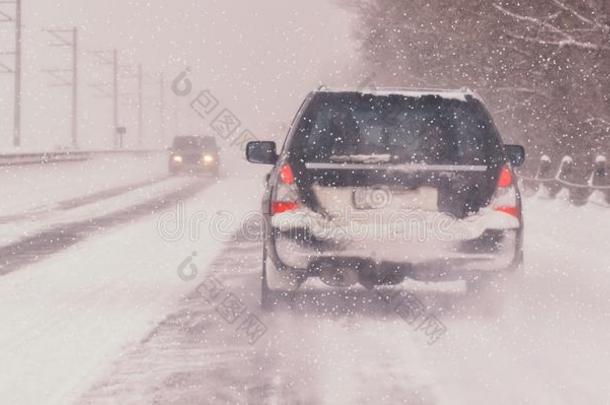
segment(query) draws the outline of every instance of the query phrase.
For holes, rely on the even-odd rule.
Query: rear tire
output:
[[[280,306],[286,306],[290,307],[294,299],[295,293],[300,286],[300,282],[297,278],[284,274],[279,274],[275,267],[269,264],[265,254],[264,253],[261,283],[261,308],[265,311],[271,311]],[[276,273],[269,274],[269,271]]]
[[[291,291],[277,290],[270,289],[267,280],[267,272],[264,268],[263,271],[261,286],[261,307],[265,312],[270,312],[279,307],[284,306],[290,306],[293,300],[295,292]]]
[[[502,273],[489,275],[481,275],[475,280],[468,281],[466,294],[460,300],[460,311],[462,311],[470,316],[479,316],[485,318],[498,318],[502,314],[504,307],[506,288],[506,283],[505,278],[509,274]]]
[[[487,274],[480,274],[476,279],[468,281],[467,286],[467,297],[466,302],[477,312],[490,317],[498,317],[503,311],[505,302],[509,294],[509,291],[514,290],[514,284],[518,282],[523,273],[523,252],[519,252],[518,257],[514,264],[510,267],[500,272]]]
[[[499,293],[505,293],[509,283],[513,282],[519,278],[523,274],[524,260],[524,254],[522,250],[517,253],[514,263],[510,267],[498,272],[481,274],[475,279],[468,282],[468,289],[476,294],[492,289]]]
[[[271,311],[281,302],[282,298],[281,292],[276,291],[272,290],[268,287],[267,280],[266,271],[264,268],[263,270],[261,286],[261,308],[265,311]]]

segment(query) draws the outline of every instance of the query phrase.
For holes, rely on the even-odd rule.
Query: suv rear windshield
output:
[[[329,162],[364,161],[374,155],[378,160],[399,163],[409,162],[443,164],[488,164],[501,158],[501,146],[496,130],[487,111],[478,100],[468,97],[466,101],[435,96],[409,97],[401,95],[375,95],[346,92],[342,93],[319,93],[314,96],[297,127],[290,150],[306,162]]]

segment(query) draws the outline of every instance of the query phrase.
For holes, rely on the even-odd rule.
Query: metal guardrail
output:
[[[104,150],[82,151],[63,151],[53,152],[31,153],[10,153],[0,154],[0,166],[16,166],[42,164],[75,162],[87,160],[94,156],[105,155],[121,155],[125,154],[138,155],[147,155],[147,154],[164,152],[164,149],[149,149],[145,150]]]
[[[91,155],[86,152],[48,152],[46,153],[34,153],[12,154],[14,153],[0,155],[0,166],[14,166],[36,164],[43,164],[61,162],[66,162],[81,161],[89,159]]]
[[[610,207],[610,174],[607,167],[607,159],[603,156],[598,156],[596,160],[593,168],[585,184],[577,182],[574,178],[575,166],[574,160],[567,155],[563,158],[557,171],[553,175],[552,160],[546,155],[541,157],[539,167],[536,175],[532,177],[517,173],[522,189],[526,195],[531,195],[542,190],[547,198],[555,199],[563,190],[567,190],[568,196],[568,201],[573,204],[579,206],[589,203],[589,202]]]

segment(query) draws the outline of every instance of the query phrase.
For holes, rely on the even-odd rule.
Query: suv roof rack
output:
[[[467,87],[462,87],[458,89],[437,88],[411,87],[379,87],[359,89],[349,88],[329,88],[323,85],[319,87],[316,91],[323,92],[353,92],[377,94],[385,94],[392,93],[410,95],[438,95],[442,97],[453,98],[466,99],[466,97],[471,97],[475,99],[483,100],[481,96],[476,92]]]

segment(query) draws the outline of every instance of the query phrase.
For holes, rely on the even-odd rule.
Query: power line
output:
[[[78,77],[78,31],[76,27],[71,29],[45,29],[44,31],[48,33],[54,38],[55,42],[48,44],[52,47],[70,47],[72,51],[72,66],[68,69],[46,69],[42,71],[55,79],[56,83],[50,84],[49,87],[71,87],[72,92],[71,119],[71,133],[72,147],[78,150]],[[70,73],[71,79],[69,80],[65,78],[66,73]],[[66,39],[66,34],[70,35]]]

